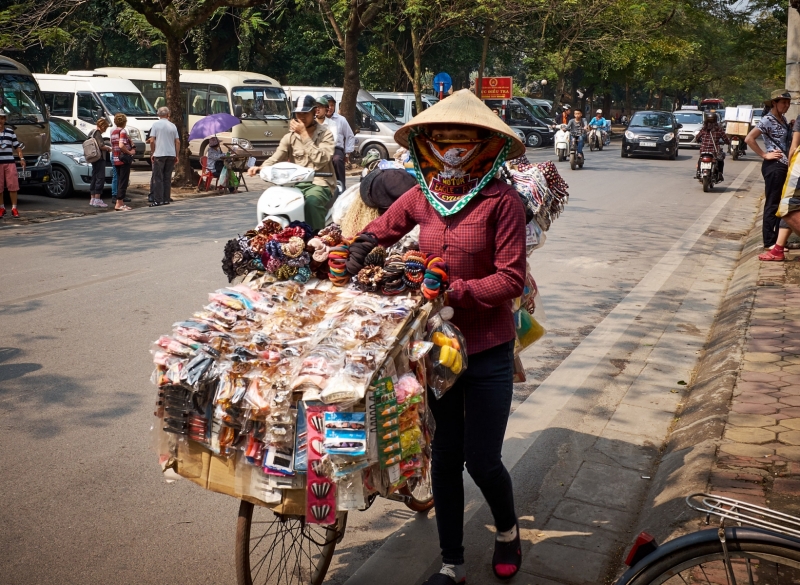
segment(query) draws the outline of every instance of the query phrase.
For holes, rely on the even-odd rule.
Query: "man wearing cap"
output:
[[[791,105],[791,95],[785,88],[771,92],[770,110],[747,135],[745,141],[757,155],[763,159],[761,172],[765,182],[765,198],[762,231],[764,247],[770,249],[777,243],[780,220],[776,215],[781,199],[783,187],[788,171],[788,155],[792,134],[792,130],[784,115]],[[758,137],[763,137],[765,150],[761,149],[757,142]]]
[[[0,108],[0,197],[4,189],[8,189],[12,206],[11,213],[13,217],[20,217],[17,208],[17,193],[19,189],[18,173],[13,152],[15,148],[24,172],[26,165],[22,150],[24,146],[18,140],[14,131],[6,126],[6,112]],[[4,216],[6,212],[4,202],[0,199],[0,219]]]
[[[316,100],[311,95],[301,95],[297,100],[293,118],[289,124],[290,131],[282,138],[274,154],[260,166],[253,166],[247,171],[250,176],[256,175],[263,167],[286,161],[321,172],[331,174],[325,177],[317,176],[309,183],[299,183],[295,186],[303,192],[305,199],[305,220],[315,231],[325,227],[327,212],[332,204],[335,190],[334,171],[332,160],[334,149],[334,138],[332,133],[324,126],[317,123],[315,119]]]
[[[327,104],[326,116],[328,120],[328,125],[335,138],[335,147],[333,159],[333,163],[336,173],[336,178],[345,188],[345,163],[350,153],[353,152],[355,145],[355,138],[350,125],[345,118],[336,112],[336,101],[332,95],[326,94],[321,97],[320,101],[324,100]]]
[[[593,131],[601,133],[601,141],[603,145],[605,145],[606,139],[606,130],[607,122],[605,118],[603,117],[603,113],[601,109],[596,110],[596,116],[590,120],[589,125]]]
[[[395,134],[396,142],[410,151],[419,183],[396,200],[383,215],[369,224],[364,231],[375,235],[378,244],[389,247],[416,226],[420,226],[419,249],[430,258],[442,258],[448,266],[450,284],[444,300],[455,311],[451,320],[464,334],[469,365],[451,388],[438,400],[431,393],[429,404],[437,426],[433,440],[431,477],[443,567],[426,581],[425,585],[459,585],[467,581],[463,537],[464,509],[463,465],[480,489],[491,510],[495,527],[492,568],[498,579],[510,579],[520,570],[522,558],[511,477],[502,462],[501,452],[513,394],[515,328],[511,301],[522,294],[526,270],[525,241],[525,212],[518,194],[510,185],[494,177],[504,161],[524,155],[525,147],[514,131],[466,88],[418,114]],[[474,553],[483,556],[482,547]]]

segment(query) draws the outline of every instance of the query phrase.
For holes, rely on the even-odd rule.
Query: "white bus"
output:
[[[238,145],[249,150],[262,151],[257,157],[260,161],[273,154],[280,140],[288,131],[288,123],[291,116],[291,108],[285,92],[277,81],[263,74],[234,71],[208,71],[180,70],[180,79],[186,131],[190,132],[194,124],[206,115],[225,112],[240,118],[241,123],[233,127],[232,131],[217,135],[221,142]],[[152,68],[131,68],[113,67],[97,68],[93,74],[129,79],[156,108],[166,105],[166,70],[164,65],[157,65]],[[190,150],[193,157],[199,158],[205,154],[208,138],[190,141]]]
[[[136,146],[137,158],[144,158],[149,155],[149,145],[145,145],[145,138],[157,118],[155,110],[133,83],[127,80],[103,77],[90,77],[79,74],[83,72],[72,72],[67,75],[43,74],[34,74],[51,115],[67,120],[86,134],[90,133],[100,118],[107,118],[111,127],[104,133],[104,137],[110,138],[114,115],[121,112],[126,115],[128,121],[126,126],[130,137]]]

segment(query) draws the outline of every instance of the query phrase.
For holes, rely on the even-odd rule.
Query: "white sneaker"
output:
[[[97,205],[96,204],[97,199],[91,197],[89,205],[93,207]]]
[[[94,202],[95,200],[94,206],[97,207],[102,208],[106,208],[109,206],[101,199],[95,199]]]

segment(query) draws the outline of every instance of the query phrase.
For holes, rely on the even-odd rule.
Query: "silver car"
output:
[[[696,140],[697,135],[702,128],[704,112],[696,110],[676,110],[673,114],[677,122],[682,125],[678,133],[679,144],[679,148],[699,148],[699,144]]]
[[[74,191],[89,192],[92,168],[91,164],[86,162],[84,155],[82,143],[88,138],[83,132],[65,120],[60,118],[51,116],[49,120],[51,139],[51,162],[52,166],[51,179],[46,188],[47,195],[58,198],[66,198]],[[112,168],[107,164],[106,169],[105,185],[110,188],[112,177]]]

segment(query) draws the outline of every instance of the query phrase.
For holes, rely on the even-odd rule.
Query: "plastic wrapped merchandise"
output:
[[[538,288],[535,281],[528,270],[526,274],[526,280],[523,295],[514,306],[514,317],[517,340],[515,351],[516,355],[543,337],[546,332],[546,320],[542,303]]]
[[[426,356],[427,383],[438,400],[451,388],[458,378],[468,366],[468,361],[465,338],[457,327],[448,321],[441,319],[438,315],[432,319],[433,326],[429,332],[428,340],[434,344],[431,350]]]

